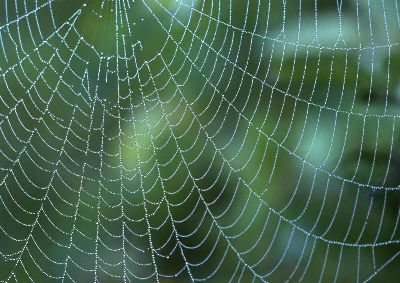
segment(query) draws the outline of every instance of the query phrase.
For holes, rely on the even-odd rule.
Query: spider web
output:
[[[399,243],[399,181],[396,176],[400,167],[399,128],[399,53],[400,21],[398,1],[307,1],[137,0],[68,1],[60,0],[1,0],[0,5],[0,208],[0,279],[8,282],[97,281],[165,281],[174,278],[185,281],[320,281],[359,282],[398,274]]]

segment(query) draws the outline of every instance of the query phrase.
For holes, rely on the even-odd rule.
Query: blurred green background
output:
[[[369,281],[396,282],[400,274],[400,217],[400,145],[400,46],[399,1],[334,1],[122,0],[0,0],[0,280],[13,282],[94,281],[110,282],[135,281],[139,278],[154,282],[205,280],[212,282],[262,281],[347,282]]]

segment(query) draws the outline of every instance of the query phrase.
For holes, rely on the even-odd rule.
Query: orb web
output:
[[[399,254],[399,133],[399,60],[400,20],[398,1],[322,1],[122,0],[82,1],[32,0],[2,0],[0,8],[0,279],[5,282],[102,281],[167,281],[173,278],[184,281],[233,281],[256,282],[307,281],[362,282],[384,277],[387,270],[395,272]]]

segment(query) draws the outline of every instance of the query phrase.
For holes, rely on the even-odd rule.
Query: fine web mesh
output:
[[[400,13],[398,0],[316,1],[234,0],[0,0],[0,279],[9,282],[90,282],[147,281],[276,282],[357,282],[382,278],[388,282],[399,277],[400,231],[399,179],[400,161]]]

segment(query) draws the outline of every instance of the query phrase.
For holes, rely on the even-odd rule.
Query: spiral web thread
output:
[[[332,1],[327,9],[321,1],[210,1],[113,0],[93,1],[1,0],[0,5],[0,208],[0,279],[7,282],[98,281],[162,281],[175,277],[184,281],[347,281],[369,281],[399,261],[399,189],[392,177],[397,167],[400,112],[397,108],[400,19],[397,1],[357,1],[350,3]]]

